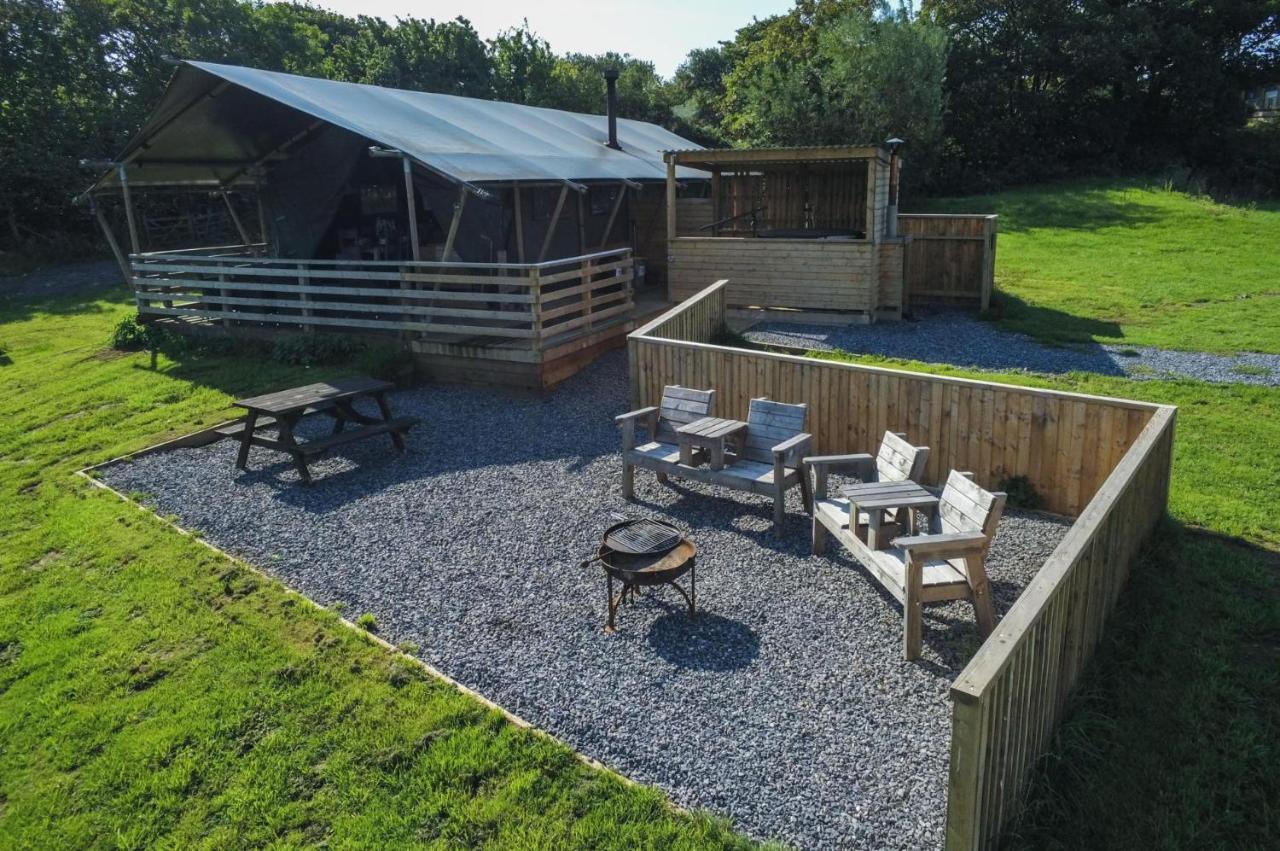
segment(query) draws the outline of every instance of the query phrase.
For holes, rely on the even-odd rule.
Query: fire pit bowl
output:
[[[608,615],[605,632],[614,632],[617,609],[628,597],[634,599],[636,588],[667,584],[676,589],[687,603],[690,618],[696,617],[696,545],[675,527],[654,520],[628,521],[613,525],[607,531],[594,557],[583,562],[584,567],[598,560],[605,570],[608,601]],[[676,582],[689,573],[689,592]],[[614,581],[621,583],[621,589],[615,596]]]

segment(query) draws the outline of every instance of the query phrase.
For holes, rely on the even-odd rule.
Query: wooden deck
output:
[[[666,306],[665,296],[634,293],[632,252],[625,248],[537,263],[387,262],[253,257],[253,245],[197,251],[132,254],[130,265],[139,314],[147,321],[163,323],[182,333],[224,333],[271,338],[284,334],[325,332],[374,337],[400,345],[418,370],[435,379],[548,388],[574,373],[605,349],[623,345],[626,334]]]

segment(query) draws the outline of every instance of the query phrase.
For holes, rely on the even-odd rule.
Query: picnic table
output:
[[[236,401],[235,405],[246,410],[245,420],[221,431],[226,435],[239,437],[241,443],[236,465],[245,470],[251,446],[258,446],[291,454],[304,483],[311,483],[311,478],[307,464],[308,460],[340,445],[387,433],[398,452],[404,449],[403,433],[418,422],[413,417],[393,418],[385,394],[394,387],[393,383],[366,377],[356,377],[313,384]],[[299,441],[294,430],[301,418],[322,413],[334,419],[332,434],[318,439]],[[373,399],[381,417],[366,416],[355,408],[355,401],[361,398]],[[259,430],[277,428],[277,436],[273,438],[260,435]]]
[[[854,484],[842,488],[842,493],[850,502],[850,518],[857,518],[860,512],[867,514],[867,546],[872,550],[881,549],[882,522],[886,511],[894,514],[898,526],[905,526],[913,535],[915,530],[915,509],[927,509],[931,514],[939,505],[939,498],[915,482],[878,481]]]
[[[693,465],[693,448],[702,447],[708,451],[710,468],[714,470],[722,470],[725,464],[726,440],[735,439],[747,429],[748,424],[737,420],[707,416],[676,428],[676,432],[680,451],[680,464]]]

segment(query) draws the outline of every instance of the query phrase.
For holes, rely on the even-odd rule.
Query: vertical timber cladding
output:
[[[1043,499],[1046,510],[1074,516],[1084,508],[1159,407],[1145,403],[1028,388],[711,345],[712,331],[723,323],[723,280],[631,335],[631,356],[637,406],[656,405],[665,384],[716,389],[716,416],[742,415],[751,398],[766,396],[780,402],[807,403],[815,455],[873,451],[885,430],[904,431],[913,443],[931,447],[926,481],[941,485],[950,469],[973,472],[981,486],[995,490],[1008,476],[1025,475]]]
[[[985,310],[988,306],[993,285],[997,223],[996,215],[901,214],[898,219],[899,234],[910,238],[906,251],[905,296],[909,305],[931,302],[971,305]]]
[[[1130,564],[1166,509],[1177,409],[1163,406],[1157,410],[1033,580],[952,685],[953,717],[946,831],[947,849],[982,849],[999,847],[1002,831],[1020,811],[1027,782],[1034,765],[1050,741],[1078,679],[1097,646],[1127,578]]]

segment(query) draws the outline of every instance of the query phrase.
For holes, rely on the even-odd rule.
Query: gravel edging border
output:
[[[568,750],[583,765],[602,772],[630,787],[653,789],[660,793],[665,804],[674,812],[689,815],[689,811],[677,804],[660,788],[643,784],[614,768],[579,751],[551,733],[536,726],[475,690],[459,682],[416,655],[408,653],[381,637],[363,628],[247,561],[228,552],[152,509],[135,501],[98,478],[96,472],[129,460],[186,444],[178,443],[210,430],[203,430],[74,471],[75,475],[81,477],[91,485],[115,496],[126,504],[147,515],[163,526],[199,544],[236,565],[244,568],[282,589],[287,595],[298,598],[316,610],[335,617],[342,626],[385,650],[399,659],[410,662],[445,685],[475,700],[488,709],[498,712],[512,725],[546,739]]]

